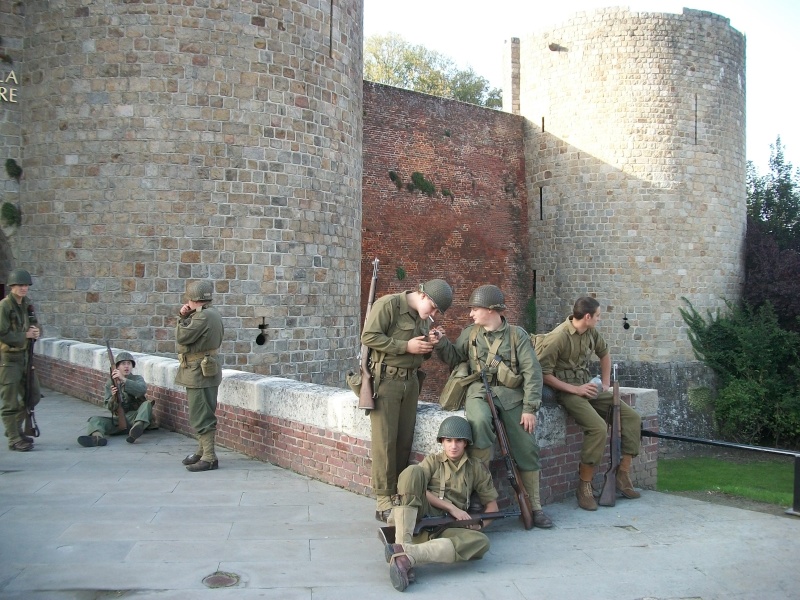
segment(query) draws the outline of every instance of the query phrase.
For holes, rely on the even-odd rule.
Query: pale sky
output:
[[[364,38],[377,34],[397,33],[412,43],[422,44],[451,58],[462,68],[470,67],[490,81],[492,86],[502,87],[502,57],[504,40],[525,35],[566,21],[572,13],[615,6],[627,7],[636,12],[664,12],[680,14],[684,7],[716,13],[729,19],[731,26],[746,35],[747,159],[754,161],[761,175],[766,174],[771,145],[780,134],[786,160],[797,169],[800,165],[800,119],[797,114],[797,65],[800,58],[800,0],[702,0],[678,2],[670,0],[631,0],[627,1],[575,0],[548,2],[533,0],[404,0],[397,2],[386,0],[364,0]]]

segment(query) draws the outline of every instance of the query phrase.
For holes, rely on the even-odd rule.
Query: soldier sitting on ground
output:
[[[120,352],[117,356],[112,376],[115,382],[119,382],[122,398],[122,402],[128,427],[119,428],[119,420],[117,414],[117,387],[109,378],[105,387],[104,404],[111,412],[111,417],[99,416],[91,417],[88,421],[87,431],[88,435],[78,436],[78,442],[81,446],[88,447],[103,446],[107,445],[106,435],[119,435],[127,433],[126,441],[133,444],[151,424],[153,402],[146,399],[145,395],[147,386],[144,377],[130,373],[135,366],[135,362],[132,355],[127,352]]]
[[[450,527],[431,538],[427,531],[413,536],[416,522],[424,517],[449,515],[458,520],[468,520],[472,518],[467,511],[472,493],[476,492],[487,512],[497,512],[497,494],[489,472],[480,460],[468,457],[466,447],[472,443],[472,430],[467,420],[459,416],[450,416],[441,423],[436,439],[442,444],[442,453],[429,455],[418,465],[411,465],[402,471],[398,480],[399,505],[392,508],[395,527],[395,543],[386,544],[385,555],[390,564],[390,577],[395,590],[404,591],[415,576],[412,570],[415,565],[434,562],[449,563],[480,559],[490,548],[489,538],[479,531],[485,524],[476,524],[463,528]]]

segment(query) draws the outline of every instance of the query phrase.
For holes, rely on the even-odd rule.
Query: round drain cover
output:
[[[235,586],[239,583],[240,577],[233,573],[222,572],[218,571],[204,578],[203,581],[204,585],[210,588],[219,588]]]

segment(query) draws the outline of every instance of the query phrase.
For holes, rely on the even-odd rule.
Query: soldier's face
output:
[[[443,438],[441,442],[445,453],[448,458],[455,461],[460,459],[465,453],[467,445],[467,441],[463,439]]]
[[[29,289],[29,285],[12,285],[11,288],[11,293],[15,296],[19,298],[24,298],[27,294]]]
[[[423,293],[423,298],[420,303],[419,312],[420,317],[424,320],[429,318],[435,317],[439,312],[437,307],[433,300],[428,295]]]
[[[489,318],[492,312],[490,309],[482,307],[472,307],[470,310],[470,316],[473,320],[475,324],[482,326],[490,325],[490,320]]]
[[[117,369],[125,376],[129,375],[132,371],[133,365],[131,361],[123,360],[118,364]]]

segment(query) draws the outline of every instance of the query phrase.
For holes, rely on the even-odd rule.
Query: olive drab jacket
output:
[[[361,338],[361,342],[373,350],[372,363],[383,363],[388,366],[410,369],[417,369],[426,359],[430,358],[430,354],[423,355],[407,353],[408,341],[415,337],[429,335],[430,322],[420,318],[418,313],[409,306],[407,296],[411,291],[383,296],[375,301],[367,318]]]
[[[427,483],[427,490],[439,497],[447,500],[462,510],[467,510],[469,506],[471,493],[476,492],[482,504],[497,500],[498,494],[493,484],[492,476],[478,459],[471,458],[465,453],[457,463],[450,460],[444,452],[427,455],[419,465],[423,469]],[[427,511],[429,516],[436,516],[444,514],[443,510],[430,506]]]
[[[31,319],[28,313],[28,307],[31,303],[27,297],[22,297],[22,302],[18,304],[11,293],[0,302],[0,384],[18,383],[22,377],[29,341],[26,334],[31,325],[39,326],[35,316]]]
[[[176,328],[176,348],[178,355],[179,364],[174,383],[190,388],[204,388],[220,386],[222,376],[217,354],[224,335],[224,327],[219,312],[211,306],[204,306],[184,317],[179,316]]]
[[[137,410],[142,403],[147,400],[145,396],[147,388],[147,384],[142,376],[133,374],[129,374],[126,378],[126,383],[121,387],[122,395],[123,410],[126,412]],[[109,378],[105,384],[104,403],[114,414],[116,408],[116,399],[111,392],[112,384]]]
[[[582,334],[578,333],[572,322],[572,317],[570,317],[543,338],[541,346],[537,351],[543,375],[551,374],[560,380],[573,385],[582,385],[590,381],[592,377],[589,371],[589,365],[593,355],[601,359],[608,354],[608,346],[600,334],[595,328],[589,329]]]
[[[469,361],[471,373],[475,373],[491,361],[490,356],[502,358],[501,364],[495,367],[489,366],[489,383],[501,407],[507,411],[523,404],[523,413],[533,414],[540,409],[543,380],[541,369],[528,333],[523,329],[509,324],[503,316],[501,327],[495,331],[487,331],[484,327],[474,324],[465,328],[454,343],[443,337],[437,346],[436,351],[440,358],[452,368],[464,361]],[[522,380],[516,383],[514,387],[509,387],[497,379],[500,368]],[[482,380],[478,379],[473,385],[483,387]]]

